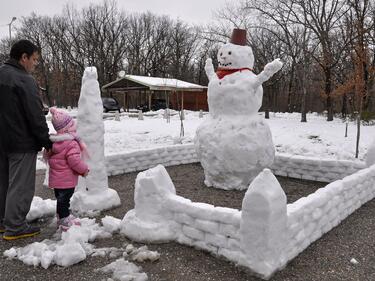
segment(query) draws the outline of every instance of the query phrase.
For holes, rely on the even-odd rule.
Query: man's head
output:
[[[36,65],[38,64],[39,52],[39,48],[34,44],[28,40],[20,40],[13,44],[13,45],[10,52],[10,57],[16,60],[25,68],[28,73],[32,73],[35,69]]]

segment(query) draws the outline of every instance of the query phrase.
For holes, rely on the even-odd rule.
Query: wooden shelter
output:
[[[131,75],[126,75],[101,87],[104,95],[115,96],[126,110],[133,109],[142,104],[148,104],[148,108],[152,108],[153,100],[165,100],[167,107],[174,109],[203,110],[208,111],[207,96],[207,87],[191,83],[176,79]]]

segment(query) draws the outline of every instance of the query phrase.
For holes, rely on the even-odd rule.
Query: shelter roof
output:
[[[199,85],[176,79],[144,76],[130,75],[126,75],[118,79],[103,86],[102,89],[103,91],[116,90],[157,90],[180,91],[202,91],[208,87]]]

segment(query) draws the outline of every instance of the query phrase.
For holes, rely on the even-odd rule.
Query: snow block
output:
[[[287,213],[286,196],[279,183],[275,177],[269,169],[264,169],[253,181],[250,185],[242,204],[242,218],[240,228],[240,244],[244,255],[239,264],[249,267],[250,269],[264,278],[268,278],[285,263],[284,251],[283,250],[286,243],[287,223]]]
[[[121,205],[121,201],[117,192],[114,189],[106,188],[102,190],[98,189],[94,193],[84,189],[78,190],[74,193],[71,199],[71,209],[80,214],[90,214],[94,212],[112,209]]]
[[[161,164],[144,172],[139,173],[136,179],[135,188],[135,208],[126,214],[121,223],[121,228],[120,232],[124,234],[133,240],[140,242],[164,242],[174,240],[176,237],[175,232],[173,227],[174,223],[167,218],[172,216],[168,213],[169,211],[165,208],[168,197],[177,195],[176,194],[175,188],[166,170]]]

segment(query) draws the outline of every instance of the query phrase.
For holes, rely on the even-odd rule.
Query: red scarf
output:
[[[227,75],[232,74],[238,71],[247,70],[252,71],[252,69],[248,68],[229,69],[219,68],[218,68],[216,72],[217,75],[219,79],[221,79],[225,77]]]

